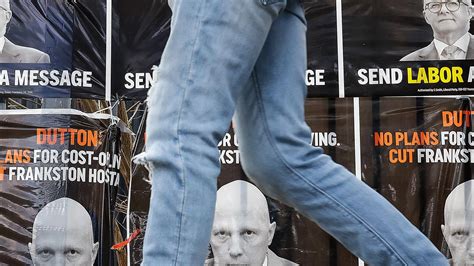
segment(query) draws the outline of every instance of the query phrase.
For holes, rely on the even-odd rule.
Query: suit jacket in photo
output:
[[[49,55],[43,52],[33,48],[17,45],[13,43],[6,38],[5,37],[5,42],[3,50],[0,54],[0,63],[50,63],[50,59]]]
[[[436,60],[440,60],[438,53],[435,46],[434,41],[432,41],[429,45],[413,52],[400,59],[400,61],[419,61]],[[466,56],[466,59],[474,59],[474,37],[472,34],[468,34],[470,35],[470,39]]]
[[[269,249],[268,248],[267,261],[267,265],[270,266],[298,266],[298,264],[290,261],[286,259],[279,257],[273,252]],[[206,260],[204,265],[207,266],[220,266],[215,264],[214,263],[214,259],[210,259]]]

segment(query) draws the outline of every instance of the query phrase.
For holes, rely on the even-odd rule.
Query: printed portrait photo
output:
[[[444,209],[444,223],[441,227],[442,232],[449,249],[451,255],[450,260],[450,264],[455,266],[472,265],[474,264],[474,244],[472,240],[472,237],[474,233],[474,200],[473,196],[474,180],[470,180],[456,186],[447,197]]]
[[[9,24],[12,22],[13,14],[14,16],[11,6],[10,0],[0,0],[0,63],[50,63],[50,56],[46,53],[37,49],[28,46],[24,44],[20,45],[20,44],[14,42],[8,38],[8,34]],[[23,39],[28,42],[29,38],[24,38]]]
[[[276,223],[270,221],[268,205],[266,198],[258,188],[249,182],[241,180],[237,180],[222,186],[217,192],[216,207],[210,242],[213,258],[206,260],[205,265],[209,266],[214,265],[246,265],[259,266],[264,265],[273,266],[277,265],[288,266],[299,265],[276,255],[269,247],[272,242],[275,233]]]
[[[31,241],[28,246],[32,261],[34,266],[51,265],[94,265],[97,255],[99,247],[99,243],[94,241],[94,237],[91,217],[85,208],[78,202],[69,198],[64,197],[53,201],[44,206],[39,212],[35,218],[33,225],[33,232]]]
[[[433,35],[433,40],[430,44],[411,53],[403,57],[400,61],[446,60],[457,60],[474,59],[474,44],[473,35],[469,32],[473,9],[471,0],[450,0],[446,1],[432,0],[423,0],[423,15],[426,22],[431,27]]]

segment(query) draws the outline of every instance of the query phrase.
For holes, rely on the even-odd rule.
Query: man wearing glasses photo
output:
[[[7,26],[10,21],[12,17],[12,12],[10,8],[10,0],[0,0],[0,63],[50,63],[50,59],[49,55],[43,52],[36,49],[30,47],[26,47],[15,44],[6,38],[5,35],[7,30]]]
[[[434,40],[427,46],[411,53],[401,59],[400,61],[413,61],[436,60],[462,60],[474,58],[474,47],[473,36],[468,32],[470,27],[470,21],[472,17],[472,5],[471,0],[450,0],[446,1],[432,0],[424,0],[424,8],[423,12],[425,20],[431,27],[433,31]]]

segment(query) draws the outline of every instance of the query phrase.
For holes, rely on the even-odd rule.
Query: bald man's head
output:
[[[451,253],[454,266],[455,265],[474,265],[474,201],[473,196],[474,184],[474,180],[470,180],[459,185],[450,193],[446,199],[444,213],[445,225],[440,226]]]
[[[267,201],[265,197],[257,187],[247,181],[238,180],[222,186],[217,192],[216,205],[216,212],[222,215],[226,215],[252,213],[258,214],[261,221],[269,224],[270,220]]]
[[[86,209],[80,203],[68,198],[61,198],[46,205],[37,215],[34,222],[33,227],[32,241],[29,245],[29,249],[34,265],[93,265],[97,254],[99,244],[94,242],[92,223],[89,215]]]
[[[220,188],[217,193],[215,216],[212,230],[211,241],[211,246],[214,256],[214,262],[218,265],[233,264],[262,265],[265,259],[269,245],[271,244],[275,230],[276,224],[270,222],[268,207],[266,199],[257,187],[248,182],[239,180],[230,183]]]

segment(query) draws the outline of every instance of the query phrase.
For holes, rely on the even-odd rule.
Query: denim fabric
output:
[[[422,234],[382,197],[341,166],[335,163],[319,149],[310,145],[310,130],[304,121],[306,46],[304,11],[297,0],[175,0],[169,2],[173,12],[170,37],[163,54],[157,81],[149,92],[149,114],[147,122],[147,154],[152,176],[152,195],[144,246],[144,265],[203,265],[209,242],[215,203],[216,181],[220,168],[217,144],[226,133],[235,110],[239,144],[243,169],[265,193],[293,207],[317,223],[355,254],[371,265],[448,265],[447,259]]]

